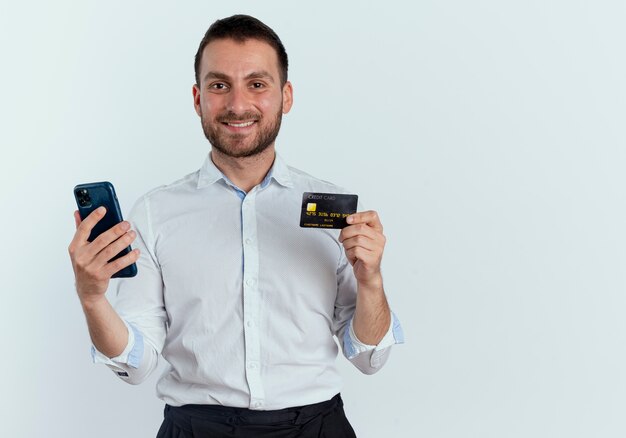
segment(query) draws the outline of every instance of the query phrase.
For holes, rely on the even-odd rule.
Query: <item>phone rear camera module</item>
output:
[[[76,195],[78,202],[81,207],[86,207],[90,206],[91,202],[91,198],[87,189],[80,189],[76,191]]]

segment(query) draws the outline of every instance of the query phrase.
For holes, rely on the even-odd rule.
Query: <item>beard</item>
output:
[[[262,115],[252,112],[248,112],[238,115],[230,111],[217,116],[214,122],[210,121],[201,113],[201,122],[204,133],[206,137],[213,147],[224,155],[234,158],[250,157],[261,153],[274,143],[280,129],[282,118],[282,104],[281,107],[272,120],[268,120],[267,127],[260,127],[254,138],[246,140],[250,135],[228,133],[219,129],[222,123],[239,121],[244,120],[255,120],[255,123],[260,125],[263,119]]]

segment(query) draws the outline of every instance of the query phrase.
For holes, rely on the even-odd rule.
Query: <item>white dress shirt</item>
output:
[[[132,384],[141,383],[155,368],[160,353],[169,365],[157,384],[157,395],[172,407],[187,404],[213,404],[262,410],[280,409],[325,401],[341,391],[341,379],[335,364],[338,351],[337,338],[345,356],[363,373],[372,374],[384,365],[393,344],[403,342],[402,330],[394,314],[388,332],[378,346],[364,345],[355,337],[351,322],[354,313],[357,287],[352,268],[338,239],[339,230],[300,228],[302,192],[347,193],[343,189],[286,165],[278,155],[263,182],[245,194],[216,168],[209,155],[202,168],[178,181],[149,192],[136,203],[128,218],[137,234],[134,246],[141,250],[136,278],[111,280],[110,287],[116,297],[114,307],[129,329],[128,345],[119,357],[109,358],[92,348],[94,361],[107,364],[119,377]]]

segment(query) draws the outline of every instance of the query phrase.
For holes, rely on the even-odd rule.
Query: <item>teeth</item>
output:
[[[248,121],[250,122],[238,123],[228,123],[229,126],[240,128],[242,127],[246,127],[251,125],[255,122],[253,121]]]

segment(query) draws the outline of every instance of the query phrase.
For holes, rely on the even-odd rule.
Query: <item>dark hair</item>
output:
[[[267,43],[275,49],[278,59],[281,83],[286,84],[288,73],[288,59],[287,54],[283,45],[277,34],[268,26],[256,18],[246,15],[233,15],[233,16],[215,21],[209,28],[202,39],[195,57],[195,64],[194,62],[196,85],[200,84],[199,71],[204,48],[212,41],[220,39],[231,39],[242,43],[249,39],[256,39]]]

